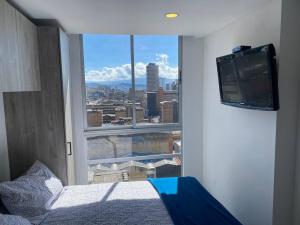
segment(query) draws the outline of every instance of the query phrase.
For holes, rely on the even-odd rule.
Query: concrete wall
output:
[[[221,105],[220,100],[217,76],[216,57],[229,54],[233,48],[239,45],[250,45],[254,47],[270,43],[274,44],[279,54],[281,14],[281,1],[274,0],[252,13],[237,20],[224,28],[205,37],[204,42],[203,85],[203,97],[202,101],[203,113],[203,151],[202,155],[203,161],[203,169],[202,173],[204,186],[220,201],[245,225],[271,225],[272,221],[275,153],[276,131],[276,112],[270,112],[237,108]]]
[[[183,166],[183,174],[186,176],[193,176],[202,181],[202,109],[202,99],[201,99],[203,88],[202,74],[203,64],[203,38],[187,37],[183,37],[182,44],[182,106],[183,136],[183,157],[184,161]]]

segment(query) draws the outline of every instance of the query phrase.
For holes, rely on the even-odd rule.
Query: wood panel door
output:
[[[18,55],[18,48],[17,44],[18,40],[17,34],[16,15],[16,10],[4,0],[0,0],[0,60],[0,91],[2,92],[12,90],[17,90],[21,88],[21,80],[16,79],[20,77],[20,65]],[[11,79],[14,75],[15,79]]]
[[[35,25],[29,20],[4,0],[0,0],[0,92],[32,91],[40,91],[40,82],[39,59],[38,52],[37,29]]]
[[[6,124],[8,148],[11,177],[13,179],[21,175],[33,164],[35,160],[39,160],[46,164],[63,182],[66,186],[68,183],[66,149],[66,138],[64,106],[62,69],[61,64],[60,39],[59,28],[43,26],[38,28],[39,56],[41,79],[41,91],[37,92],[22,92],[4,93],[4,101]]]
[[[33,23],[23,16],[20,12],[16,11],[16,19],[18,39],[18,55],[20,66],[21,75],[20,76],[21,82],[21,86],[20,90],[25,91],[40,91],[40,78],[39,61],[38,44],[38,40],[37,27]]]

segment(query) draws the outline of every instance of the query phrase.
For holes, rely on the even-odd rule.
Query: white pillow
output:
[[[31,225],[31,223],[26,219],[20,216],[10,215],[6,215],[0,214],[0,224],[3,225]]]
[[[45,165],[38,161],[36,161],[33,166],[29,169],[25,175],[20,177],[13,181],[11,181],[0,183],[0,196],[3,203],[6,208],[11,214],[23,216],[31,221],[34,221],[42,215],[44,215],[58,197],[63,189],[62,183]]]

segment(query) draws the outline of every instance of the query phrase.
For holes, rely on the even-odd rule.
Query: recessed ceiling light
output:
[[[168,13],[164,15],[166,16],[165,17],[169,19],[173,19],[179,16],[178,13]]]

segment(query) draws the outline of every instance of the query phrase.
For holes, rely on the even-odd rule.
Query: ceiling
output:
[[[222,27],[243,15],[248,13],[273,0],[47,0],[12,0],[14,4],[18,6],[32,18],[41,19],[56,19],[68,33],[85,33],[120,34],[173,34],[203,36]],[[179,13],[179,17],[173,20],[169,20],[164,17],[164,13],[175,12]]]

